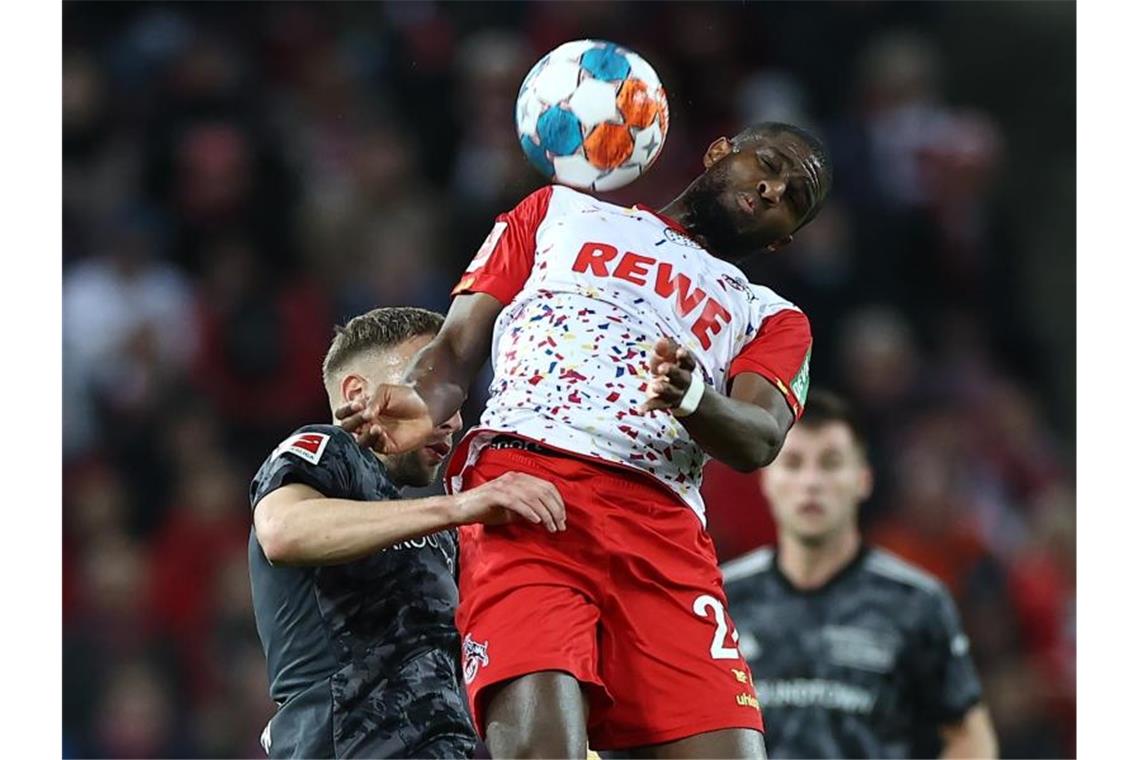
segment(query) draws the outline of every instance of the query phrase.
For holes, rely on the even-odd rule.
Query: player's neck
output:
[[[732,263],[739,263],[742,259],[746,258],[751,251],[737,251],[714,242],[702,229],[696,213],[693,209],[688,197],[689,189],[687,190],[663,208],[659,209],[657,213],[676,221],[685,231],[687,235],[698,243],[709,253],[719,259]]]
[[[857,530],[847,530],[839,533],[831,539],[817,545],[810,545],[791,537],[781,537],[777,559],[780,572],[797,588],[803,590],[812,590],[823,586],[852,561],[858,553],[861,541]]]

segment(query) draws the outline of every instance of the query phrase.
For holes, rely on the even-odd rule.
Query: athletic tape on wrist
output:
[[[688,416],[695,412],[705,391],[705,383],[694,377],[678,406],[672,410],[675,417],[683,417]]]

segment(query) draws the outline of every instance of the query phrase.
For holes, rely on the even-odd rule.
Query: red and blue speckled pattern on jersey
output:
[[[724,392],[733,361],[745,351],[764,356],[774,382],[787,388],[805,360],[811,341],[802,312],[767,288],[750,284],[738,268],[711,255],[650,211],[615,206],[563,187],[547,188],[536,213],[533,197],[499,219],[509,230],[476,260],[456,292],[486,291],[507,302],[495,325],[492,353],[494,374],[488,402],[478,427],[470,433],[449,467],[449,488],[459,488],[461,472],[474,461],[493,431],[513,433],[559,449],[643,470],[670,488],[704,520],[704,508],[699,491],[706,455],[677,420],[667,411],[640,413],[649,379],[648,357],[656,340],[664,335],[686,347],[696,359],[699,375],[709,386]],[[791,312],[805,324],[796,345],[762,346],[761,326],[780,312]],[[794,410],[803,399],[789,398]]]

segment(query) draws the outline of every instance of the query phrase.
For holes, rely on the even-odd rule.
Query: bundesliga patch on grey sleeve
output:
[[[298,483],[309,486],[328,498],[360,498],[360,477],[354,464],[364,457],[352,436],[340,429],[330,425],[309,425],[299,429],[283,440],[272,452],[260,468],[251,485],[251,507],[269,493],[287,484]]]
[[[319,463],[331,436],[324,433],[308,432],[295,434],[280,444],[274,451],[270,458],[275,458],[284,454],[289,453],[315,465]]]

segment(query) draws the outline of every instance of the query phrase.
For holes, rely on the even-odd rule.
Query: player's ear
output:
[[[715,163],[733,152],[733,147],[728,138],[722,136],[716,139],[709,147],[704,155],[703,162],[706,169],[710,167]]]
[[[343,377],[340,384],[340,388],[342,397],[347,404],[356,401],[367,402],[368,398],[368,383],[367,379],[360,375],[355,373],[349,373]]]
[[[789,235],[770,244],[765,248],[769,252],[774,252],[790,244],[794,239],[792,235]]]

